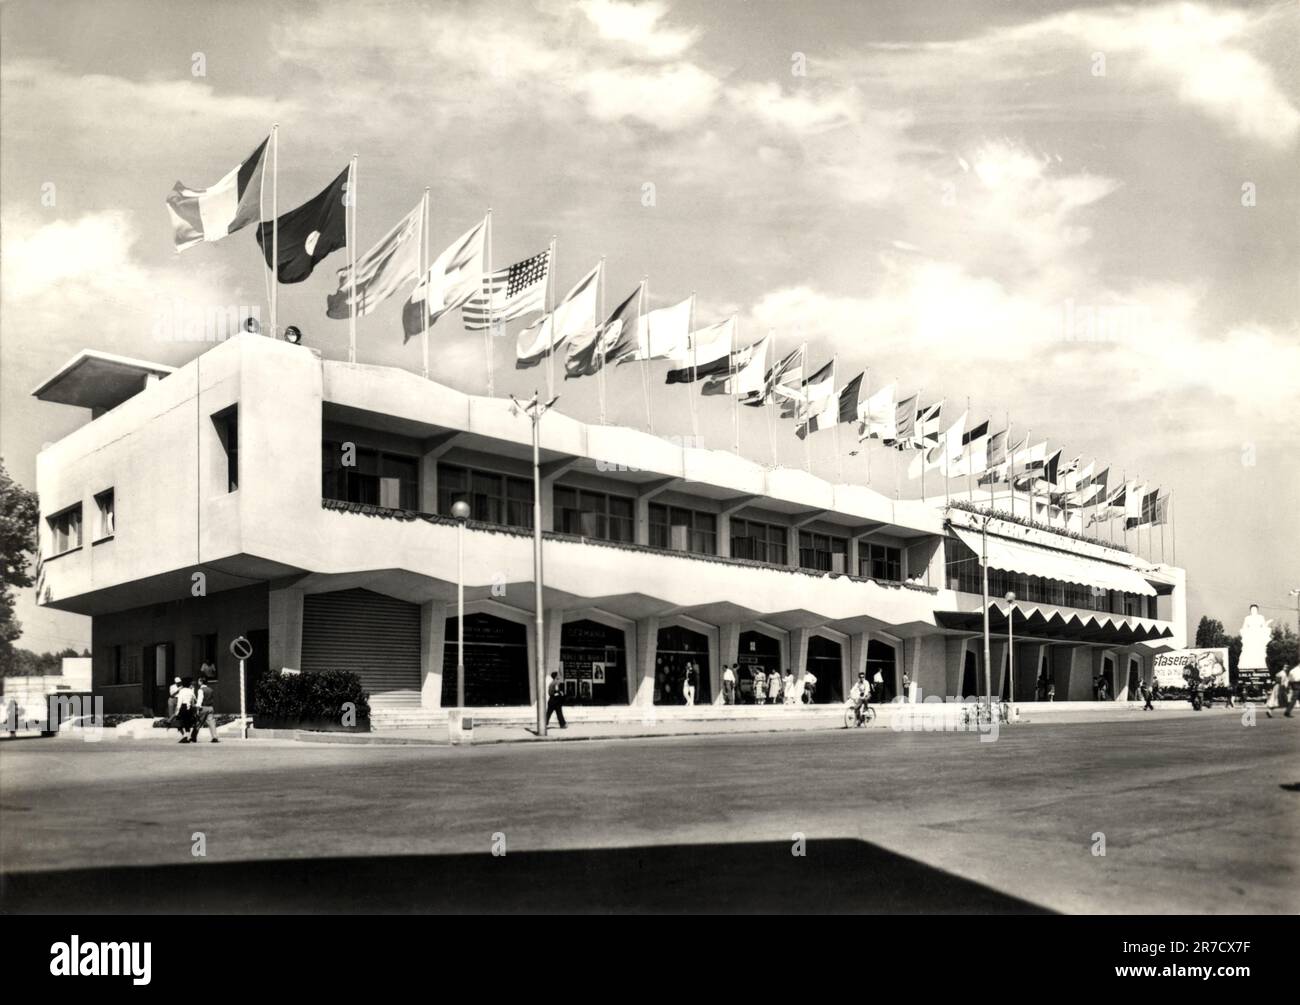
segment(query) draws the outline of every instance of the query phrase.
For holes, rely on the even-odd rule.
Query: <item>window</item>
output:
[[[469,469],[459,466],[440,464],[438,468],[438,491],[437,510],[440,515],[451,515],[453,503],[463,500],[470,504],[472,520],[529,529],[533,526],[533,496],[531,479]]]
[[[196,677],[201,671],[210,680],[216,679],[218,668],[218,636],[214,633],[198,634],[192,636],[192,672]],[[203,670],[204,664],[208,664],[208,670]]]
[[[652,547],[668,550],[686,551],[699,554],[717,554],[716,515],[679,507],[654,504],[649,506],[649,540]]]
[[[897,582],[902,580],[901,561],[901,549],[873,542],[862,542],[859,547],[859,575],[880,581]]]
[[[787,565],[787,527],[734,518],[730,521],[731,539],[731,556],[780,565]]]
[[[138,684],[142,683],[141,670],[141,653],[130,654],[120,645],[113,645],[109,651],[110,664],[108,668],[108,678],[107,683],[111,685],[121,685]]]
[[[56,555],[80,548],[82,544],[82,507],[79,503],[48,518],[47,522],[51,533],[52,555]]]
[[[847,539],[833,536],[804,531],[800,531],[800,567],[810,569],[842,573],[847,571]]]
[[[602,540],[630,543],[634,541],[635,503],[631,498],[557,485],[554,490],[554,523],[556,531]]]
[[[239,450],[238,427],[238,406],[234,405],[216,414],[212,418],[218,434],[219,440],[226,457],[227,492],[238,490],[239,478],[238,454]]]
[[[419,461],[415,457],[358,447],[349,441],[339,442],[325,441],[322,446],[322,496],[348,502],[381,506],[386,508],[418,510]]]
[[[97,512],[95,535],[95,540],[102,540],[114,536],[115,530],[114,490],[111,488],[94,496]]]

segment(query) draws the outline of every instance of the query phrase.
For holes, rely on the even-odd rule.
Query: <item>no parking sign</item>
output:
[[[248,726],[246,712],[245,660],[252,656],[253,647],[250,641],[242,635],[237,637],[230,643],[229,650],[233,656],[239,660],[240,670],[240,716],[241,736],[246,740]]]

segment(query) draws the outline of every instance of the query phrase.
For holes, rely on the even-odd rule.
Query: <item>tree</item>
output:
[[[1194,648],[1219,648],[1228,646],[1229,640],[1222,622],[1203,615],[1198,625],[1195,636]]]
[[[37,495],[12,481],[0,458],[0,666],[8,667],[14,656],[13,642],[21,635],[21,625],[14,617],[14,590],[32,587],[34,580],[29,569],[29,555],[37,549],[37,527],[39,512]]]
[[[1266,659],[1270,675],[1274,675],[1280,670],[1294,668],[1300,661],[1300,638],[1290,626],[1274,624],[1271,637],[1266,649]]]

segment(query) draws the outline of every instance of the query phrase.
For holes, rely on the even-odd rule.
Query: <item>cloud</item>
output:
[[[668,11],[667,5],[657,2],[627,3],[616,0],[582,0],[578,5],[603,39],[624,43],[639,56],[649,59],[667,59],[677,57],[693,46],[699,35],[697,30],[677,30],[660,27],[659,23]]]

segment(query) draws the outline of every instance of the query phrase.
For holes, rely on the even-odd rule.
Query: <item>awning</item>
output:
[[[999,570],[1146,596],[1156,596],[1157,590],[1138,572],[1120,565],[995,536],[987,535],[988,567]],[[979,557],[984,549],[981,532],[958,527],[952,527],[960,540]]]

